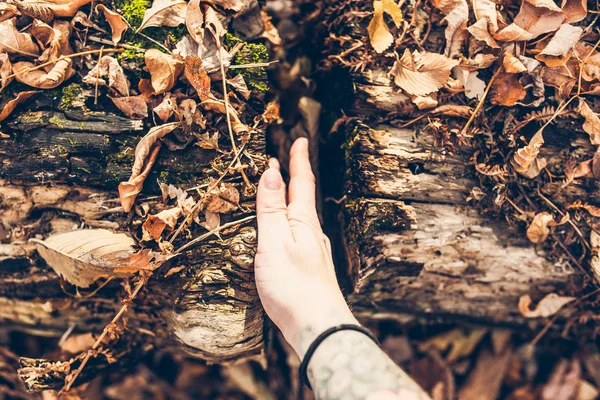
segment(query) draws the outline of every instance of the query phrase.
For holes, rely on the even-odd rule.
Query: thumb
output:
[[[287,217],[287,211],[285,191],[285,186],[280,171],[275,167],[271,167],[264,172],[260,180],[257,192],[257,211],[258,233],[258,252],[265,252],[274,247],[278,247],[284,243],[293,239]]]

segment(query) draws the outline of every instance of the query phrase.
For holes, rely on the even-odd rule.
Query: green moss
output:
[[[121,10],[122,15],[131,25],[134,29],[138,27],[143,20],[144,14],[147,8],[151,7],[151,0],[115,0],[114,2],[116,7]]]
[[[263,44],[246,42],[240,50],[235,55],[233,64],[240,65],[262,63],[268,62],[269,56],[267,47]],[[242,73],[249,88],[261,91],[268,91],[269,87],[267,81],[266,69],[263,66],[258,68],[246,68]],[[226,43],[229,39],[230,43],[238,43],[242,41],[231,34],[228,40],[226,35]]]
[[[64,128],[64,121],[59,118],[59,117],[55,115],[48,120],[48,122],[60,128]]]
[[[61,92],[59,107],[62,110],[81,106],[79,97],[83,91],[80,85],[74,83],[64,87]]]

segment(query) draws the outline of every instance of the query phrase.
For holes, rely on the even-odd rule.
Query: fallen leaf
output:
[[[47,66],[46,69],[41,69],[31,70],[35,67],[33,63],[29,62],[18,62],[13,65],[16,80],[29,86],[42,89],[53,89],[72,77],[76,73],[72,67],[72,59],[63,59],[51,65]]]
[[[516,57],[510,52],[505,52],[503,59],[503,67],[505,72],[512,74],[519,73],[527,71],[527,67]]]
[[[582,201],[576,201],[567,207],[567,209],[582,209],[586,210],[589,214],[595,217],[600,217],[600,207],[595,206],[585,203],[580,202]]]
[[[71,354],[78,354],[88,350],[92,347],[96,340],[91,333],[84,333],[80,334],[71,334],[60,346],[61,350]]]
[[[500,47],[494,38],[494,37],[489,31],[489,25],[488,20],[484,19],[480,19],[470,26],[467,29],[472,36],[477,40],[482,41],[492,48],[498,48]]]
[[[593,273],[596,278],[596,280],[600,280],[600,235],[593,230],[590,233],[590,245],[592,249],[591,254],[590,266]]]
[[[565,17],[565,23],[573,23],[578,22],[584,19],[587,15],[587,0],[563,0],[561,7],[564,13]]]
[[[107,33],[107,31],[103,29],[92,21],[84,12],[80,10],[75,15],[72,20],[73,27],[74,26],[80,25],[86,28],[91,28],[98,31],[98,32]]]
[[[491,91],[490,101],[492,104],[505,106],[509,107],[513,106],[518,102],[526,98],[527,93],[524,87],[519,81],[517,76],[512,73],[500,73],[492,84]]]
[[[181,123],[177,122],[154,127],[144,136],[136,146],[134,163],[132,167],[132,174],[127,182],[121,182],[118,187],[121,204],[125,212],[129,212],[134,204],[137,194],[141,191],[144,181],[149,173],[157,157],[160,145],[156,146],[155,143],[160,139],[178,127]]]
[[[12,64],[9,57],[7,53],[0,53],[0,76],[1,80],[0,93],[4,89],[13,81],[14,77],[12,77]]]
[[[215,150],[219,150],[219,146],[218,142],[220,137],[219,131],[215,131],[214,133],[207,132],[202,134],[195,134],[198,140],[195,145],[205,149]]]
[[[241,122],[237,112],[233,108],[230,104],[228,108],[232,124],[233,131],[237,134],[242,134],[249,131],[248,126]],[[219,112],[225,115],[226,107],[224,101],[215,99],[208,99],[199,104],[206,110]]]
[[[118,63],[116,59],[110,56],[103,56],[92,70],[83,78],[83,82],[93,86],[97,84],[101,86],[105,86],[115,90],[117,92],[122,96],[129,96],[129,83],[122,68]]]
[[[148,117],[148,108],[146,102],[142,96],[134,96],[114,98],[109,96],[109,97],[118,109],[123,112],[127,117],[135,119],[142,119]]]
[[[498,14],[496,8],[496,3],[490,0],[473,0],[473,10],[476,19],[476,23],[467,28],[467,29],[475,39],[486,42],[484,43],[493,48],[498,48],[499,46],[493,36],[498,30]]]
[[[435,93],[427,96],[411,96],[411,98],[412,102],[416,105],[419,110],[425,110],[433,108],[437,106],[438,102],[436,94]]]
[[[191,99],[183,99],[178,106],[178,113],[181,121],[183,125],[189,128],[194,121],[194,116],[197,109],[197,105],[195,100]]]
[[[450,73],[453,67],[459,64],[459,60],[452,60],[440,54],[416,51],[411,54],[407,48],[401,58],[395,62],[390,73],[394,78],[394,83],[401,88],[408,94],[416,96],[424,96],[437,91],[447,83],[450,77]]]
[[[580,378],[577,391],[576,400],[596,400],[600,394],[600,391],[594,386],[587,381]]]
[[[434,6],[438,8],[445,16],[442,22],[448,23],[445,30],[446,46],[444,54],[451,57],[460,54],[461,47],[466,38],[467,27],[466,27],[469,16],[469,8],[466,0],[433,0]]]
[[[553,0],[524,0],[522,4],[519,12],[514,18],[513,23],[528,32],[534,38],[542,34],[555,31],[559,28],[565,19],[563,11],[555,4]]]
[[[137,31],[138,32],[146,28],[156,26],[176,27],[181,24],[185,23],[185,17],[187,6],[187,2],[183,0],[155,0],[150,8],[145,11],[143,20]]]
[[[166,93],[163,99],[160,104],[153,109],[153,112],[165,123],[173,114],[177,108],[177,105],[174,100],[170,93]]]
[[[0,121],[5,120],[14,110],[19,104],[27,100],[37,93],[40,93],[40,91],[26,91],[22,92],[19,92],[16,98],[12,99],[6,103],[0,114]]]
[[[201,227],[202,226],[209,231],[213,231],[217,230],[220,226],[220,214],[215,212],[207,211],[204,212],[205,220],[201,223]]]
[[[583,29],[579,27],[575,27],[569,24],[563,24],[546,46],[535,58],[543,62],[550,67],[556,67],[563,66],[566,64],[570,57],[571,50],[579,40],[583,33]]]
[[[547,238],[550,232],[548,225],[555,220],[552,214],[548,212],[542,212],[535,215],[532,222],[529,226],[527,230],[527,236],[529,240],[533,243],[538,244],[544,242]]]
[[[272,20],[271,16],[264,11],[260,11],[262,16],[265,28],[263,34],[260,36],[270,42],[273,47],[274,51],[278,50],[282,43],[282,40],[277,29],[271,20]]]
[[[201,101],[204,101],[212,98],[210,87],[211,81],[203,66],[203,62],[199,57],[193,56],[187,56],[185,59],[185,76],[190,83],[196,90]]]
[[[500,41],[526,41],[531,40],[534,36],[519,26],[513,23],[505,27],[499,31],[494,35],[494,39]]]
[[[233,78],[227,80],[227,84],[233,87],[235,91],[241,95],[245,100],[249,100],[251,95],[251,91],[248,88],[242,74],[238,74]]]
[[[465,96],[469,99],[481,99],[485,91],[486,84],[483,80],[478,77],[478,71],[471,71],[458,67],[457,66],[454,70],[456,74],[457,80],[463,84]]]
[[[11,19],[6,21],[0,22],[0,53],[7,53],[13,55],[23,55],[36,58],[39,56],[39,47],[34,43],[30,34],[19,32],[15,25],[15,19]]]
[[[434,348],[442,352],[446,351],[449,347],[451,349],[447,356],[447,361],[452,362],[464,357],[468,357],[472,353],[488,331],[487,329],[471,329],[466,332],[459,327],[435,336],[423,342],[419,346],[420,351],[426,351],[429,349]]]
[[[189,35],[193,38],[196,43],[202,43],[204,39],[204,14],[200,8],[200,0],[191,0],[188,4],[185,18],[185,22]]]
[[[238,209],[240,197],[239,192],[233,184],[225,182],[220,182],[215,188],[211,183],[211,189],[203,200],[202,210],[215,213],[227,213]]]
[[[577,299],[575,297],[561,296],[554,293],[550,293],[543,298],[533,310],[529,309],[532,303],[531,297],[527,294],[520,296],[518,307],[520,314],[527,318],[545,318],[553,315],[561,309],[565,305]]]
[[[155,94],[161,94],[171,89],[177,81],[177,79],[183,70],[183,61],[179,56],[166,54],[156,49],[150,49],[145,52],[145,64],[151,76],[151,81]]]
[[[516,172],[530,179],[537,177],[541,171],[546,166],[547,162],[544,158],[539,159],[538,157],[540,149],[544,143],[542,132],[540,129],[532,138],[528,145],[518,149],[511,160],[511,164]]]
[[[584,131],[590,135],[590,140],[592,144],[596,145],[600,145],[600,118],[588,105],[582,97],[578,100],[580,101],[579,106],[577,110],[585,120],[582,127]]]
[[[166,229],[173,230],[176,224],[178,219],[182,214],[181,208],[177,207],[172,207],[174,208],[164,210],[154,215],[149,215],[145,222],[143,223],[142,228],[143,235],[142,240],[145,241],[153,240],[159,241],[164,230]]]
[[[384,20],[383,8],[382,1],[378,0],[373,1],[374,13],[373,17],[368,26],[368,31],[371,44],[377,53],[381,53],[391,46],[393,42],[393,36],[390,32]]]
[[[499,396],[503,381],[511,360],[511,351],[509,350],[499,354],[495,354],[486,348],[479,353],[475,366],[469,375],[465,383],[461,388],[458,394],[458,398],[462,400],[496,400]]]
[[[112,35],[112,40],[115,44],[119,43],[122,38],[123,33],[127,30],[129,25],[125,19],[118,13],[107,8],[102,4],[100,4],[95,7],[102,11],[106,20],[111,27]]]
[[[123,265],[128,265],[135,254],[133,247],[135,243],[133,239],[122,233],[117,234],[103,229],[91,229],[87,230],[80,230],[53,235],[44,240],[30,239],[38,244],[37,248],[39,253],[49,266],[53,268],[56,273],[70,283],[83,288],[88,287],[99,278],[114,276],[116,270]]]
[[[579,386],[580,379],[582,374],[580,362],[577,358],[571,360],[561,359],[556,365],[553,372],[548,381],[544,386],[541,392],[541,400],[566,400],[575,399]]]

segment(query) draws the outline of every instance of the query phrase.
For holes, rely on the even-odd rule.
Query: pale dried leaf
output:
[[[1,22],[0,23],[0,53],[7,53],[11,55],[24,55],[36,58],[39,54],[39,48],[33,41],[30,34],[19,32],[15,25],[15,19],[11,19]]]
[[[174,99],[170,93],[166,93],[161,103],[154,108],[153,111],[163,122],[166,122],[173,114],[177,109],[177,105]]]
[[[401,88],[408,94],[416,96],[424,96],[437,91],[448,82],[452,68],[460,63],[459,61],[450,59],[440,54],[416,51],[412,54],[406,49],[400,60],[396,61],[390,73],[394,78],[394,83]]]
[[[0,53],[0,76],[1,80],[0,93],[13,81],[14,77],[12,77],[12,64],[9,57],[7,53]]]
[[[471,71],[458,67],[457,66],[454,70],[458,81],[461,82],[464,88],[465,96],[470,99],[474,98],[478,99],[482,98],[486,88],[486,84],[483,80],[478,77],[478,71]]]
[[[238,74],[233,78],[227,80],[227,84],[228,84],[233,87],[235,91],[241,95],[245,100],[249,100],[250,96],[251,96],[251,92],[248,88],[242,74]]]
[[[577,393],[576,400],[597,400],[600,395],[600,391],[594,386],[587,381],[580,378]]]
[[[233,108],[230,104],[228,108],[232,124],[232,128],[236,134],[242,134],[249,131],[248,126],[241,122],[238,113]],[[221,113],[225,114],[226,110],[226,106],[224,101],[216,99],[209,99],[202,102],[201,105],[204,109]]]
[[[438,105],[438,102],[436,94],[431,94],[427,96],[411,96],[411,98],[412,102],[416,105],[419,110],[425,110],[429,109],[434,108]]]
[[[107,8],[103,5],[99,3],[96,8],[102,11],[106,20],[111,28],[112,34],[112,40],[115,44],[119,43],[122,38],[123,33],[128,29],[128,24],[122,16],[118,13],[111,10]]]
[[[489,46],[493,48],[498,48],[500,47],[494,38],[494,37],[489,31],[489,24],[487,19],[480,19],[472,25],[467,28],[470,34],[477,40],[485,42]]]
[[[188,4],[185,19],[186,26],[189,34],[194,40],[197,43],[202,43],[204,39],[204,15],[200,8],[200,0],[191,0]]]
[[[173,208],[164,210],[154,215],[149,215],[145,222],[143,223],[142,228],[143,235],[142,240],[145,241],[153,240],[159,241],[165,229],[172,230],[174,229],[178,219],[182,215],[182,211],[180,207],[173,207]]]
[[[71,334],[60,346],[61,350],[71,354],[78,354],[88,350],[92,347],[96,340],[91,333],[84,333],[80,334]]]
[[[374,15],[368,26],[368,31],[371,44],[377,53],[381,53],[391,46],[393,42],[393,36],[390,32],[384,20],[383,13],[383,8],[382,1],[378,0],[373,1],[374,11]]]
[[[53,268],[55,272],[71,284],[81,287],[88,287],[99,278],[113,276],[121,264],[128,264],[134,254],[134,240],[122,233],[118,234],[102,229],[74,231],[51,236],[44,240],[31,240],[38,243],[38,251],[47,264]]]
[[[2,110],[0,114],[0,121],[5,120],[14,110],[19,104],[25,101],[30,98],[34,95],[41,92],[39,91],[26,91],[22,92],[19,92],[16,98],[12,99],[6,103]]]
[[[526,41],[531,40],[534,36],[519,26],[513,23],[505,27],[499,31],[494,35],[494,39],[501,41]]]
[[[548,381],[544,386],[541,395],[541,400],[566,400],[575,399],[578,389],[581,376],[581,368],[580,361],[577,359],[568,360],[562,358],[556,365],[553,372]]]
[[[529,240],[533,243],[538,244],[544,242],[547,238],[550,233],[549,224],[555,220],[552,214],[548,212],[542,212],[535,215],[532,222],[529,226],[527,230],[527,236]]]
[[[197,105],[195,100],[191,99],[183,99],[178,106],[178,114],[183,125],[190,127],[194,121],[194,116],[197,110]]]
[[[400,26],[403,21],[403,17],[402,12],[398,4],[395,0],[382,0],[382,8],[384,12],[391,16],[394,23],[396,27],[400,27]]]
[[[220,214],[215,212],[206,211],[204,212],[205,220],[201,223],[201,227],[202,226],[209,231],[213,231],[217,230],[220,226]]]
[[[578,111],[585,120],[582,127],[584,131],[590,135],[590,140],[592,144],[596,145],[600,145],[600,118],[589,106],[584,99],[580,98],[580,103],[579,104]]]
[[[433,3],[446,17],[442,21],[448,24],[445,30],[446,46],[444,54],[451,57],[459,54],[463,43],[466,38],[467,27],[466,27],[469,16],[469,8],[466,0],[434,0]]]
[[[535,58],[543,62],[551,68],[565,65],[570,57],[571,50],[579,40],[583,33],[583,29],[579,27],[575,27],[569,24],[563,24],[546,46]]]
[[[449,347],[451,349],[447,356],[447,361],[452,362],[464,357],[468,357],[472,353],[488,331],[487,329],[471,329],[466,332],[459,327],[435,336],[425,341],[418,346],[421,351],[426,351],[429,349],[434,348],[442,352],[446,351]]]
[[[211,80],[203,66],[203,61],[198,57],[190,55],[185,58],[185,75],[190,84],[195,88],[201,101],[207,100],[213,97],[210,90]]]
[[[135,201],[137,194],[141,191],[144,181],[149,173],[158,153],[160,146],[154,146],[157,141],[178,127],[181,123],[177,122],[154,127],[144,136],[136,146],[134,163],[132,167],[132,174],[127,182],[121,182],[118,187],[121,204],[126,213],[130,211]]]
[[[187,7],[187,2],[183,0],[155,0],[150,8],[146,10],[141,24],[137,31],[138,32],[148,27],[158,26],[175,27],[181,24],[185,23],[185,18]]]
[[[202,210],[215,213],[227,213],[236,210],[239,205],[240,195],[238,190],[233,184],[225,182],[221,182],[215,187],[211,184],[212,189],[203,200]]]
[[[530,307],[532,303],[531,297],[527,294],[520,297],[518,307],[520,314],[527,318],[545,318],[553,315],[561,309],[565,305],[577,299],[575,297],[561,296],[554,293],[550,293],[543,298],[532,311]]]
[[[496,400],[499,396],[503,381],[509,367],[511,360],[511,351],[506,351],[500,354],[495,354],[485,347],[479,354],[475,366],[469,375],[465,383],[461,388],[458,394],[458,398],[462,400]]]
[[[600,281],[600,234],[599,234],[592,230],[590,233],[590,245],[592,249],[591,254],[590,266],[593,273],[597,281]]]
[[[511,164],[516,172],[530,179],[532,179],[536,177],[546,165],[546,161],[544,158],[538,159],[539,152],[544,142],[542,130],[539,130],[532,138],[528,145],[518,149],[512,157]]]
[[[510,52],[505,52],[503,59],[503,67],[506,72],[511,74],[524,72],[527,71],[527,67],[516,57]]]
[[[513,23],[528,32],[534,38],[542,34],[555,31],[561,26],[565,18],[563,11],[555,4],[553,0],[524,0],[522,4],[519,12],[515,17]]]
[[[492,34],[496,33],[498,29],[498,14],[496,8],[496,3],[490,0],[472,0],[473,11],[476,19],[476,21],[485,20],[488,26],[488,32]]]
[[[584,19],[587,15],[587,0],[563,0],[561,7],[564,13],[565,17],[565,23],[573,23],[578,22]]]
[[[135,119],[142,119],[148,117],[148,109],[147,104],[142,96],[131,96],[127,97],[121,97],[117,98],[111,97],[110,98],[116,107],[126,115],[127,117]]]
[[[30,62],[19,62],[13,65],[13,69],[16,75],[16,80],[29,86],[42,89],[53,89],[72,77],[76,73],[72,67],[72,59],[63,59],[51,65],[47,66],[47,69],[41,69],[31,70],[34,66],[34,64]]]
[[[161,94],[171,89],[177,81],[177,79],[183,70],[183,61],[179,56],[167,54],[155,49],[150,49],[145,52],[145,63],[151,76],[151,81],[155,94]]]
[[[122,96],[129,96],[129,82],[126,77],[122,68],[119,64],[116,59],[110,56],[103,56],[92,70],[83,78],[83,82],[93,86],[97,84],[101,86],[106,86],[116,91]]]

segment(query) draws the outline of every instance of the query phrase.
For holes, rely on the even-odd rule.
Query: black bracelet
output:
[[[308,348],[302,361],[299,368],[300,380],[309,387],[308,388],[312,390],[307,373],[308,365],[311,358],[319,345],[327,338],[334,333],[344,330],[350,330],[360,332],[364,334],[372,340],[378,345],[380,345],[376,337],[366,328],[362,326],[354,324],[340,324],[342,325],[335,326],[326,330],[319,335],[315,339]]]

